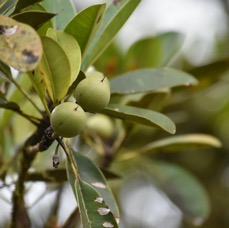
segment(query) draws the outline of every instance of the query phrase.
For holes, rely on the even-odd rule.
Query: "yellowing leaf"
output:
[[[57,104],[67,93],[68,89],[70,85],[71,75],[71,70],[69,61],[64,51],[60,45],[55,41],[52,39],[48,37],[42,37],[42,42],[44,49],[44,54],[42,59],[38,67],[38,71],[39,70],[42,77],[40,80],[44,79],[47,89],[47,91],[52,101]]]
[[[34,29],[28,25],[18,22],[6,16],[0,15],[0,60],[6,64],[22,72],[32,71],[36,68],[41,58],[42,54],[42,44],[40,39],[38,35]]]
[[[72,84],[76,79],[79,73],[81,64],[81,53],[79,45],[73,36],[63,31],[59,30],[55,30],[51,28],[49,28],[46,35],[54,40],[61,46],[65,53],[68,58],[70,64],[71,72],[71,79],[70,84]]]

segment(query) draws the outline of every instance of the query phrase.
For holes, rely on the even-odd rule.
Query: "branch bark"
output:
[[[18,180],[17,180],[15,189],[13,193],[12,200],[13,204],[12,215],[12,219],[11,228],[27,228],[31,227],[31,223],[26,206],[24,198],[25,190],[25,185],[24,185],[27,179],[27,176],[29,168],[31,167],[34,160],[40,148],[39,145],[43,145],[42,146],[43,149],[47,149],[51,144],[54,140],[55,139],[49,140],[51,141],[46,141],[47,148],[44,147],[44,140],[47,140],[45,132],[49,129],[50,124],[48,116],[44,116],[42,121],[39,125],[36,131],[25,143],[20,155],[19,165]]]

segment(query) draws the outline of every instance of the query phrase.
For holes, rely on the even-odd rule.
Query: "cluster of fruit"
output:
[[[64,102],[55,107],[52,112],[50,118],[51,125],[55,133],[60,136],[68,138],[73,137],[77,135],[82,132],[82,131],[86,126],[87,120],[87,116],[86,112],[96,113],[104,109],[109,102],[110,98],[110,88],[108,79],[101,73],[96,71],[93,71],[86,74],[86,78],[81,81],[77,86],[75,90],[75,94],[76,102]]]

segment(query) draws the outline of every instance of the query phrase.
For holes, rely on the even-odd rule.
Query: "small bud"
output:
[[[53,166],[54,168],[58,168],[59,163],[60,165],[60,160],[59,155],[55,154],[55,156],[54,154],[52,158],[53,162]]]

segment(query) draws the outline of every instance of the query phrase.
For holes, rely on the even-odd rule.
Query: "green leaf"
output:
[[[146,162],[147,164],[147,169],[154,178],[156,179],[160,186],[167,194],[170,198],[181,210],[183,212],[186,219],[191,222],[195,225],[199,226],[206,220],[209,215],[210,211],[210,205],[208,197],[206,191],[200,182],[192,175],[187,171],[178,166],[163,162],[159,162],[151,164]]]
[[[42,1],[44,0],[18,0],[16,4],[15,9],[13,13],[13,14],[17,13],[22,10],[28,7],[29,6],[33,5]]]
[[[125,57],[123,54],[123,52],[120,47],[119,47],[117,42],[112,42],[110,46],[103,52],[93,65],[97,70],[104,73],[104,75],[109,75],[109,78],[111,78],[123,72],[123,66],[125,61]]]
[[[6,16],[0,15],[0,29],[1,27],[0,36],[0,60],[6,64],[22,72],[32,71],[36,68],[42,56],[42,46],[41,41],[38,35],[34,29],[26,24],[20,23]]]
[[[90,43],[90,42],[93,37],[99,26],[105,10],[106,4],[97,4],[99,5],[94,5],[87,8],[75,16],[68,24],[65,29],[65,33],[66,32],[70,34],[76,39],[80,46],[82,54],[83,57]]]
[[[100,27],[96,33],[89,47],[82,64],[82,69],[87,69],[90,65],[94,63],[98,57],[102,54],[112,41],[114,37],[122,27],[127,20],[140,2],[140,0],[123,0],[116,4],[110,4],[110,5],[107,9],[104,16]]]
[[[171,93],[169,89],[163,89],[148,93],[142,93],[130,94],[123,96],[122,103],[123,104],[132,106],[137,107],[144,108],[156,111],[158,111],[162,110],[162,109],[168,101],[169,96],[170,98]]]
[[[81,63],[81,51],[79,46],[77,42],[74,38],[74,37],[63,31],[57,30],[52,29],[50,28],[47,33],[47,37],[48,36],[53,39],[61,46],[68,58],[70,64],[71,70],[71,77],[70,84],[72,84],[76,79],[78,74],[79,74]]]
[[[47,87],[48,93],[53,102],[56,103],[60,101],[66,94],[70,85],[71,79],[71,70],[69,61],[64,51],[58,43],[52,39],[48,37],[42,37],[42,41],[44,52],[43,58],[42,59],[38,67],[38,69],[40,73],[44,78],[45,83]]]
[[[183,37],[181,34],[174,32],[167,32],[154,37],[146,38],[136,42],[129,49],[126,58],[125,68],[128,70],[143,68],[161,67],[165,67],[176,53],[180,49],[183,42]]]
[[[35,69],[34,73],[27,74],[30,79],[35,89],[43,104],[47,111],[48,109],[48,107],[46,97],[46,93],[47,87],[45,83],[45,76],[43,75],[42,74],[38,66],[38,68]]]
[[[0,70],[2,74],[1,75],[3,74],[5,77],[12,77],[10,67],[5,64],[4,63],[0,61]]]
[[[202,134],[185,134],[187,135],[174,136],[155,141],[139,148],[136,148],[132,151],[127,152],[123,153],[120,154],[117,159],[119,160],[123,160],[130,159],[143,154],[156,152],[160,151],[169,152],[176,152],[180,151],[182,152],[186,152],[190,150],[212,147],[214,147],[218,148],[222,146],[220,141],[216,138],[210,135]]]
[[[13,16],[13,20],[14,19],[20,22],[25,23],[31,26],[35,29],[37,30],[38,29],[45,23],[55,16],[56,14],[46,12],[42,11],[41,11],[29,10],[31,11],[27,11],[19,13]]]
[[[187,72],[195,76],[198,80],[199,81],[198,86],[197,86],[193,89],[198,90],[202,90],[218,82],[219,82],[220,78],[228,71],[229,67],[228,63],[228,59],[226,57],[226,59],[215,61],[211,63],[193,68]]]
[[[120,218],[119,211],[119,210],[114,197],[110,188],[103,174],[100,170],[90,159],[85,156],[84,156],[79,153],[75,153],[74,155],[77,165],[80,178],[85,182],[86,182],[93,187],[95,187],[99,194],[101,195],[111,211],[116,218]],[[96,182],[97,183],[105,187],[102,188],[96,187]]]
[[[7,101],[4,95],[0,92],[0,110],[1,108],[10,110],[18,112],[20,112],[20,108],[17,103],[13,102],[11,102]]]
[[[160,113],[153,111],[145,109],[135,107],[127,106],[116,104],[110,104],[101,112],[105,114],[113,117],[137,123],[144,124],[148,126],[154,127],[158,127],[172,134],[176,133],[175,132],[175,126],[172,120],[170,119],[166,116]]]
[[[140,149],[140,153],[143,152],[151,152],[159,149],[176,151],[180,150],[184,151],[188,149],[188,150],[202,148],[210,147],[214,147],[218,148],[222,146],[221,142],[216,138],[210,135],[202,134],[187,134],[185,135],[175,136],[159,140],[151,143]]]
[[[81,216],[82,223],[82,227],[88,228],[92,228],[111,227],[117,228],[118,226],[114,217],[107,207],[104,201],[99,201],[101,200],[101,196],[99,194],[93,187],[82,180],[78,179],[75,183],[75,186],[78,200],[78,204]]]
[[[10,84],[10,87],[7,94],[7,102],[12,102],[20,106],[21,104],[21,102],[25,101],[25,98],[21,93],[15,86],[14,84]],[[15,113],[9,110],[2,110],[2,112],[0,112],[0,129],[2,129],[7,126],[8,126],[11,118],[12,118],[14,114]],[[17,80],[17,84],[25,90],[28,91],[31,89],[31,84],[29,79],[26,74],[21,74],[15,79]],[[17,107],[15,105],[15,111],[17,111]]]
[[[56,1],[50,0],[45,0],[45,1],[41,3],[47,11],[47,12],[51,12],[57,14],[59,14],[52,19],[52,21],[55,29],[63,30],[69,22],[75,15],[76,12],[75,11],[74,5],[72,1],[73,0],[67,0],[69,1],[63,0],[54,0]]]
[[[74,155],[77,166],[78,172],[78,177],[76,180],[72,172],[69,162],[67,160],[67,172],[68,180],[73,190],[75,196],[77,200],[81,215],[81,218],[83,226],[88,228],[105,227],[106,224],[113,224],[113,226],[106,226],[109,227],[118,227],[114,217],[113,213],[118,213],[115,215],[119,215],[117,207],[112,194],[108,186],[104,177],[98,168],[86,157],[76,152]]]
[[[16,4],[16,0],[2,0],[0,3],[0,14],[2,14],[6,15],[9,9],[14,8],[12,7]]]
[[[197,84],[197,80],[191,75],[182,71],[174,69],[168,68],[161,69],[146,69],[136,70],[131,72],[125,73],[114,78],[110,80],[111,92],[113,93],[122,94],[135,93],[150,92],[161,89],[169,88],[177,86],[188,86]]]

